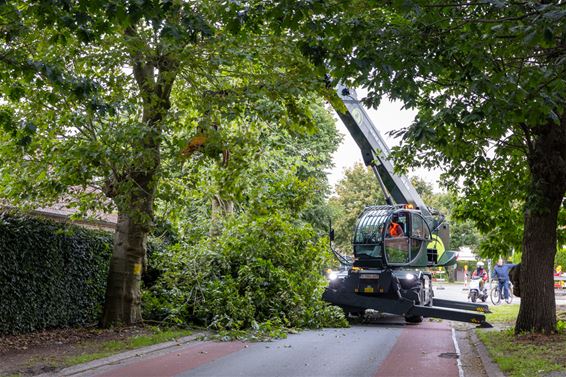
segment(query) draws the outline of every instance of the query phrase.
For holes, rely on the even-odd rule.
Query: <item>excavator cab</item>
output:
[[[407,209],[402,206],[373,206],[365,209],[358,219],[354,233],[353,246],[355,259],[354,266],[380,268],[387,266],[394,267],[422,267],[439,266],[439,261],[437,247],[439,239],[433,240],[428,223],[418,210]],[[448,258],[449,254],[445,258],[441,258],[443,263],[449,262],[449,264],[455,262],[455,256]]]

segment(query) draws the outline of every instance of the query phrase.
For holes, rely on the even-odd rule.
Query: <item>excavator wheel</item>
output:
[[[415,315],[411,316],[405,316],[405,321],[408,323],[421,323],[423,320],[423,316],[418,315]]]

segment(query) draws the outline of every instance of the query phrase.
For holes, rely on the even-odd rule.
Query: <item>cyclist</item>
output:
[[[502,258],[499,258],[495,267],[492,273],[492,279],[497,279],[499,284],[498,288],[503,294],[504,299],[507,300],[510,294],[509,289],[509,270],[513,267],[517,265],[513,264],[504,264]]]
[[[472,274],[472,278],[477,277],[481,278],[479,285],[480,290],[484,290],[485,282],[488,278],[487,272],[485,271],[483,262],[479,261],[477,264],[477,268],[476,269]]]

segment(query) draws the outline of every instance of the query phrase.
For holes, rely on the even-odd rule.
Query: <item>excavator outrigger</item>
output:
[[[490,313],[488,305],[437,299],[433,297],[431,273],[423,269],[430,267],[450,266],[456,263],[457,252],[445,250],[449,243],[449,228],[442,215],[427,207],[407,177],[395,173],[394,168],[389,158],[389,149],[358,100],[355,92],[339,84],[336,89],[346,109],[337,109],[338,114],[361,150],[365,164],[372,168],[384,193],[387,205],[366,207],[357,220],[353,241],[354,258],[352,262],[333,249],[345,269],[331,280],[323,295],[324,300],[340,307],[347,313],[362,314],[367,309],[404,316],[407,322],[417,323],[428,317],[473,323],[483,327],[492,327],[486,322],[484,313]],[[394,235],[390,230],[393,226],[398,228]],[[334,233],[331,229],[331,242]]]

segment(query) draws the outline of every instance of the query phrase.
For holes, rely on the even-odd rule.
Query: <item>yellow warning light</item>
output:
[[[407,209],[412,209],[415,207],[411,204],[406,204],[405,207]]]

